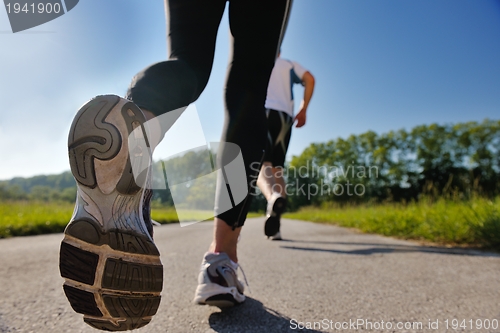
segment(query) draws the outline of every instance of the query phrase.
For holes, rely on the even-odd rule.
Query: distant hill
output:
[[[26,178],[20,177],[16,177],[9,180],[0,181],[0,200],[22,200],[63,201],[74,202],[76,195],[76,184],[71,172],[67,171],[60,174],[52,175],[42,175]]]
[[[9,180],[0,181],[0,200],[26,200],[49,201],[61,201],[74,202],[76,195],[76,183],[70,170],[60,174],[48,175],[40,175],[26,178],[20,177],[16,177]],[[156,170],[156,174],[163,176],[162,165],[166,167],[170,176],[174,179],[192,179],[194,175],[202,174],[207,167],[206,152],[190,152],[181,157],[170,160],[163,164],[157,161],[153,166]],[[159,179],[154,178],[153,183],[161,182],[163,186],[167,185],[167,189],[159,189],[156,187],[153,193],[153,200],[168,206],[174,206],[172,196],[164,178],[160,177]],[[210,197],[210,191],[205,191],[203,187],[199,185],[199,190],[192,193],[191,201],[196,200],[198,203],[204,200],[214,200]],[[266,202],[262,197],[258,197],[253,200],[251,209],[256,211],[265,209]]]
[[[0,181],[0,184],[4,184],[8,186],[17,186],[25,192],[31,192],[32,188],[36,186],[46,186],[52,188],[52,189],[63,190],[67,188],[72,188],[76,186],[73,176],[69,170],[60,174],[52,175],[40,175],[27,178],[20,177],[16,177],[9,180],[4,181]]]

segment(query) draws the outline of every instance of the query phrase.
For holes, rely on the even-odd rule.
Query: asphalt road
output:
[[[248,279],[247,300],[243,305],[222,312],[217,308],[195,305],[191,303],[196,288],[199,265],[212,236],[212,223],[205,222],[182,228],[178,224],[155,227],[155,239],[161,252],[165,275],[161,306],[151,323],[136,332],[335,332],[339,331],[380,332],[500,332],[500,258],[499,254],[421,246],[415,243],[371,235],[361,234],[342,228],[284,219],[282,230],[285,241],[268,241],[263,234],[264,219],[258,218],[246,222],[239,245],[239,259]],[[62,234],[0,239],[0,332],[33,332],[37,333],[82,332],[99,332],[84,323],[81,316],[72,310],[64,295],[58,269],[58,251]],[[476,329],[480,326],[490,325],[489,329]]]

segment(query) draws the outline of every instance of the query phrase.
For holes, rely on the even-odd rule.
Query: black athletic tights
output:
[[[221,141],[235,143],[240,147],[245,164],[248,185],[253,175],[250,166],[254,162],[261,162],[267,135],[266,115],[264,106],[269,79],[285,29],[292,0],[229,0],[229,20],[232,52],[228,67],[225,90],[225,120]],[[206,86],[212,68],[217,32],[226,4],[226,0],[166,0],[170,50],[169,60],[151,65],[135,76],[130,86],[126,97],[142,108],[151,111],[157,116],[187,106],[198,98]],[[246,217],[251,195],[248,198],[227,212],[217,215],[231,226],[242,226]]]

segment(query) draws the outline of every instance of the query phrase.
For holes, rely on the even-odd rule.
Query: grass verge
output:
[[[74,205],[65,202],[59,203],[52,203],[21,201],[5,202],[0,203],[0,238],[15,236],[20,236],[42,234],[47,233],[62,232],[71,217],[73,211]]]
[[[368,233],[374,233],[406,239],[424,240],[442,244],[478,246],[500,250],[500,196],[493,200],[482,198],[475,198],[468,201],[456,201],[441,199],[433,201],[427,199],[406,204],[383,204],[347,207],[305,207],[296,212],[284,214],[284,218],[298,219],[317,222],[330,223],[345,227],[355,228]]]
[[[15,236],[22,236],[55,233],[62,232],[73,214],[74,204],[66,202],[44,202],[22,201],[12,201],[10,202],[0,202],[0,238],[5,238]],[[152,210],[152,218],[162,224],[173,223],[179,222],[176,210],[173,208],[162,208],[155,206]],[[195,212],[190,213],[184,211],[182,215],[185,219],[196,220],[200,219],[199,213]],[[249,217],[262,216],[258,214],[250,213]]]

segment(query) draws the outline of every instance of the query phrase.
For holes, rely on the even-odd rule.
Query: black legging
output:
[[[267,123],[264,105],[270,76],[287,22],[292,0],[229,0],[229,21],[232,38],[232,57],[229,62],[225,90],[225,121],[221,141],[235,143],[240,147],[246,168],[247,184],[255,177],[251,164],[262,160],[267,134]],[[198,98],[208,82],[213,62],[217,32],[226,4],[226,0],[166,0],[169,33],[170,55],[168,61],[157,63],[145,69],[134,77],[126,96],[140,107],[150,111],[158,116],[170,111],[187,106]],[[217,215],[231,226],[242,226],[245,220],[251,197],[250,192],[247,199],[228,211]],[[218,156],[224,161],[224,152],[219,152]],[[249,186],[249,191],[254,187]]]

